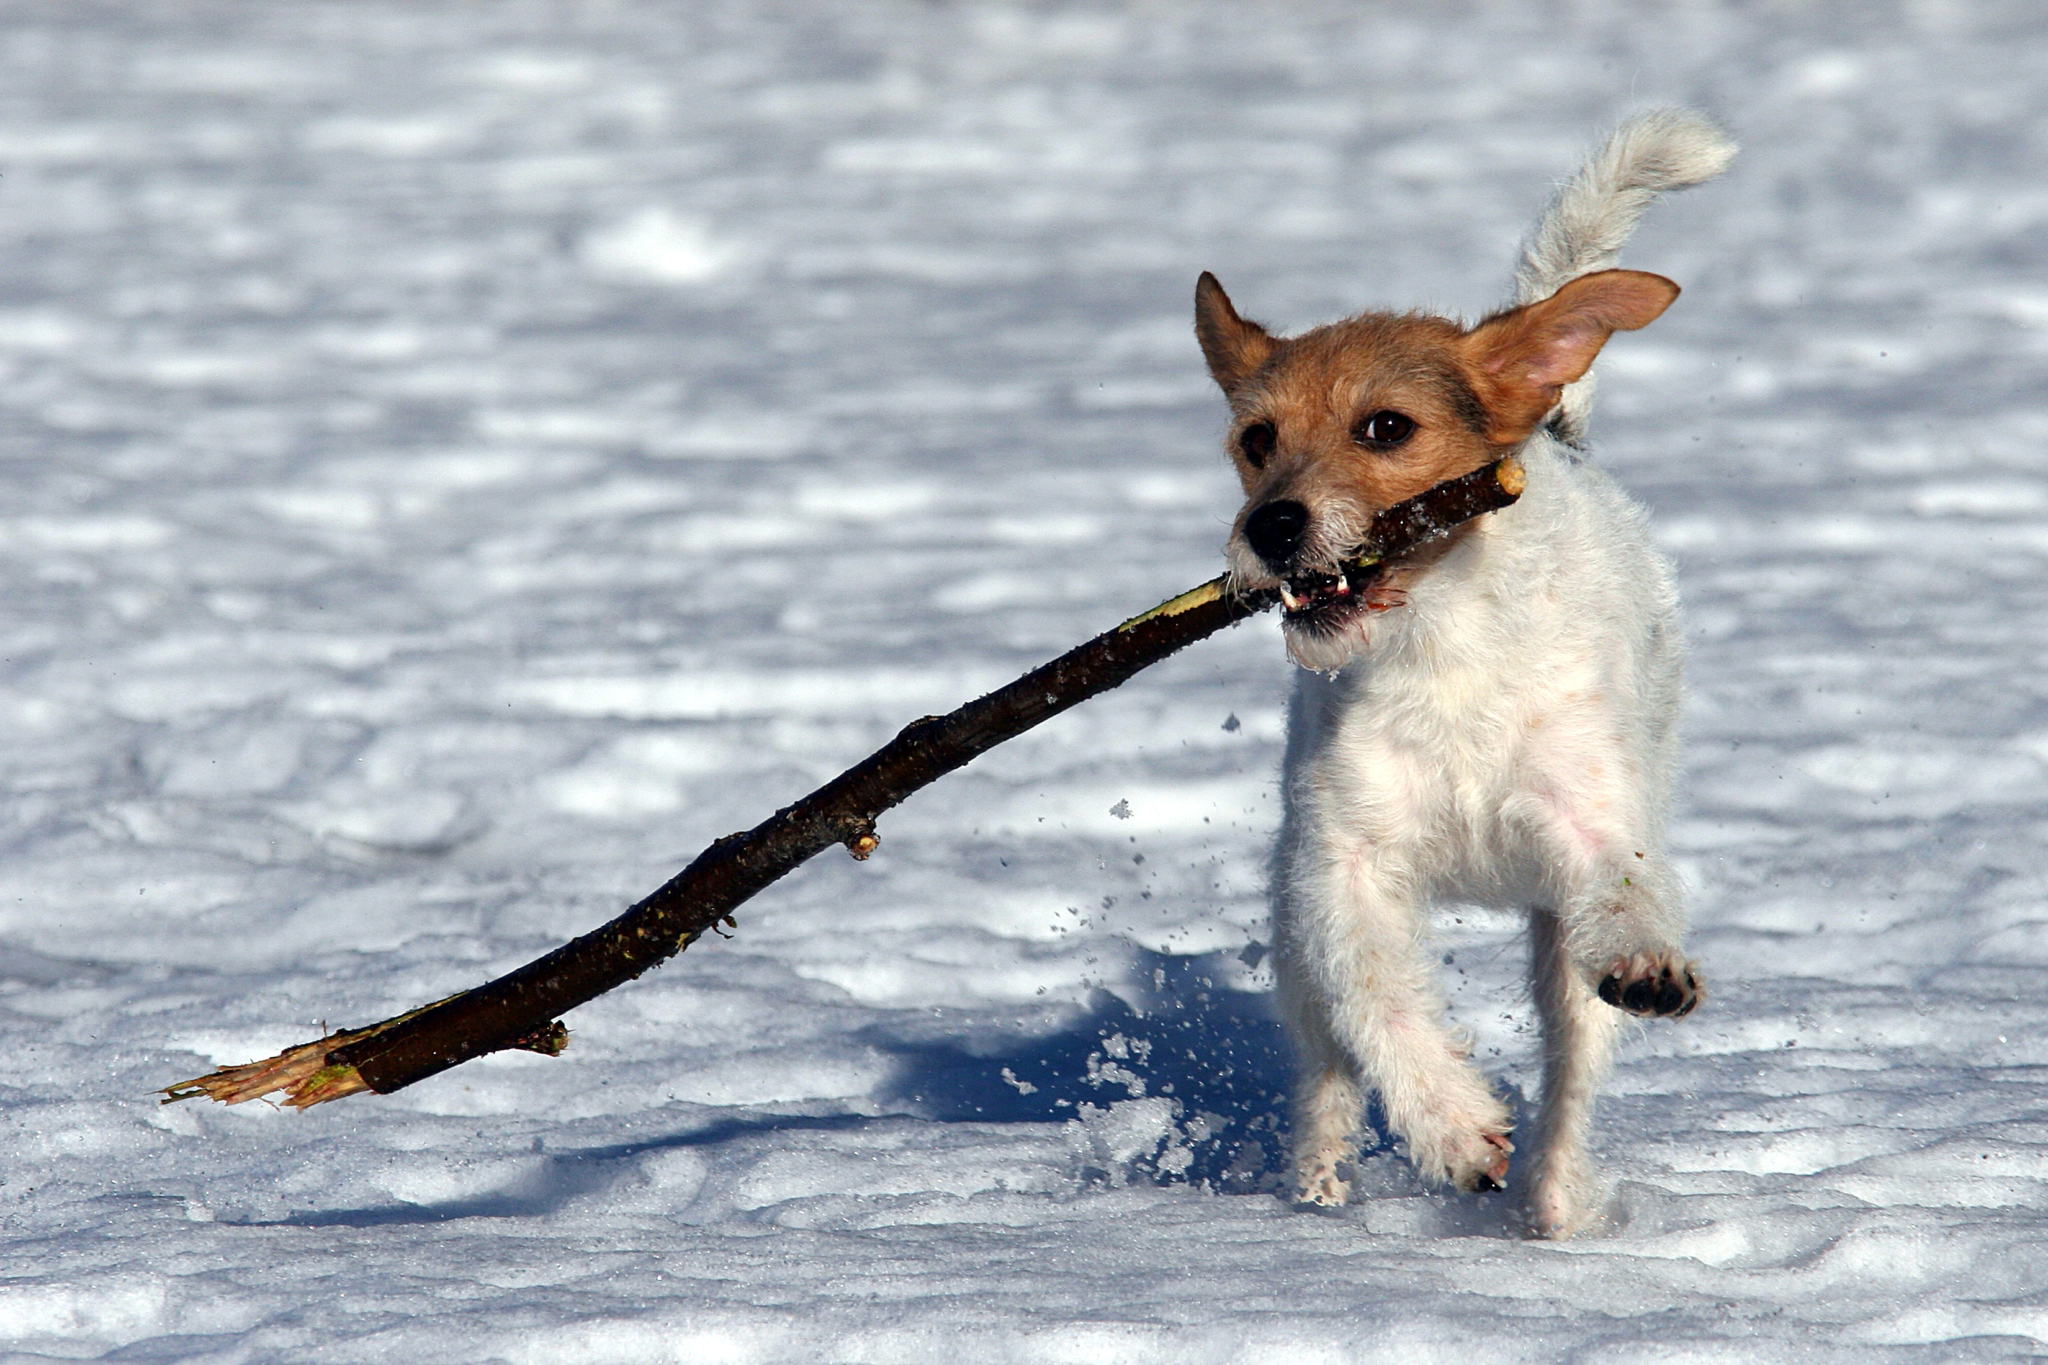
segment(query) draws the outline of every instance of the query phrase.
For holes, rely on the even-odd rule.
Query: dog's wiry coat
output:
[[[1274,893],[1279,993],[1299,1058],[1293,1145],[1298,1196],[1340,1204],[1370,1089],[1422,1177],[1473,1190],[1505,1181],[1511,1117],[1447,1020],[1423,917],[1431,902],[1460,901],[1530,909],[1533,989],[1545,1036],[1542,1108],[1521,1184],[1532,1228],[1565,1237],[1597,1219],[1602,1193],[1587,1152],[1589,1113],[1624,1014],[1686,1014],[1702,995],[1681,947],[1683,912],[1663,843],[1674,769],[1681,647],[1671,570],[1651,547],[1640,509],[1576,451],[1590,401],[1590,362],[1611,331],[1645,326],[1678,292],[1660,276],[1610,269],[1640,214],[1656,193],[1717,175],[1736,150],[1716,127],[1696,115],[1662,110],[1628,122],[1561,192],[1525,248],[1515,306],[1472,327],[1423,315],[1371,314],[1285,339],[1241,318],[1210,276],[1197,289],[1197,336],[1236,416],[1230,443],[1249,497],[1227,549],[1237,581],[1289,593],[1288,648],[1304,670],[1293,702]],[[1515,448],[1528,470],[1521,502],[1472,524],[1427,558],[1354,595],[1332,567],[1376,510]]]

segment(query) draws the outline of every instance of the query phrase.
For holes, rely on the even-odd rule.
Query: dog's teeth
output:
[[[1285,608],[1289,610],[1296,610],[1301,604],[1301,599],[1296,596],[1284,582],[1279,586],[1279,592]]]
[[[1331,590],[1334,596],[1341,596],[1348,595],[1353,591],[1347,580],[1339,579]]]

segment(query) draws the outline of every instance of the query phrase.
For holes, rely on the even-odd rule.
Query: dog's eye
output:
[[[1384,448],[1399,445],[1413,434],[1416,424],[1411,418],[1391,410],[1380,410],[1367,415],[1358,423],[1353,432],[1354,438],[1359,444]]]
[[[1248,426],[1239,437],[1239,450],[1246,462],[1256,469],[1262,468],[1275,449],[1277,433],[1273,423],[1262,421]]]

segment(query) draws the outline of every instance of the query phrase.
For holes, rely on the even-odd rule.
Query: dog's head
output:
[[[1226,547],[1233,580],[1242,589],[1279,588],[1287,605],[1284,620],[1290,655],[1307,668],[1338,668],[1366,645],[1371,615],[1403,600],[1397,586],[1355,591],[1340,566],[1358,551],[1375,514],[1446,479],[1474,470],[1522,445],[1557,404],[1564,386],[1584,375],[1612,331],[1638,329],[1658,317],[1680,292],[1670,280],[1645,272],[1610,270],[1577,278],[1543,301],[1495,314],[1470,327],[1432,315],[1371,313],[1285,339],[1240,316],[1212,274],[1203,273],[1196,288],[1196,331],[1206,362],[1234,411],[1227,445],[1248,497]]]

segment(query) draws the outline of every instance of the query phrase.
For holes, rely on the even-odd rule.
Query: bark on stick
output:
[[[515,1048],[556,1055],[567,1045],[567,1031],[557,1016],[637,977],[686,948],[752,896],[834,843],[863,860],[877,847],[876,818],[946,773],[1194,642],[1276,604],[1276,593],[1236,594],[1220,577],[1151,609],[947,716],[916,720],[875,754],[749,831],[717,840],[677,876],[615,919],[497,980],[365,1028],[341,1030],[271,1057],[164,1088],[165,1102],[207,1096],[231,1104],[282,1091],[284,1104],[300,1108],[368,1090],[387,1094],[485,1053]],[[1354,581],[1483,513],[1510,505],[1522,492],[1523,468],[1511,457],[1437,486],[1376,516],[1362,554],[1347,568]]]

